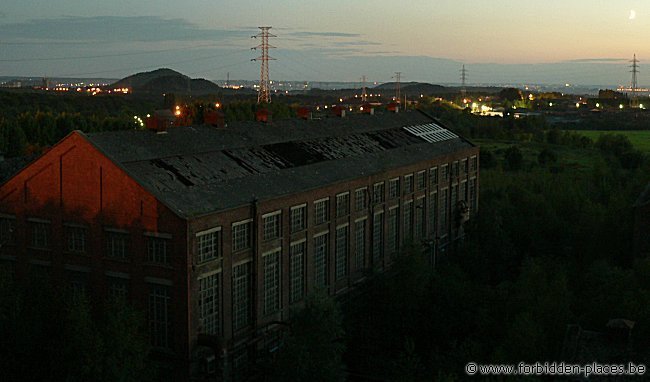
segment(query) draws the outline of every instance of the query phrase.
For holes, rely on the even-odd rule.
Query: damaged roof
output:
[[[173,128],[162,134],[144,130],[120,131],[84,134],[86,138],[126,171],[139,183],[180,216],[187,218],[238,207],[252,202],[319,188],[325,185],[380,173],[389,169],[408,165],[472,146],[469,142],[448,131],[434,119],[421,112],[374,115],[353,115],[343,118],[326,118],[319,120],[284,120],[266,124],[254,122],[229,123],[227,128],[219,129],[207,126]]]

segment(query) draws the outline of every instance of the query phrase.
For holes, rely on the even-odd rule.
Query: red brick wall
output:
[[[138,184],[123,170],[106,157],[81,134],[74,132],[0,187],[0,213],[15,216],[16,245],[3,248],[0,254],[14,257],[17,278],[25,276],[33,260],[50,262],[49,271],[55,282],[65,283],[66,271],[71,266],[79,266],[88,269],[89,292],[92,300],[102,300],[106,295],[106,272],[118,272],[130,275],[130,294],[135,304],[146,312],[149,289],[145,277],[172,281],[171,298],[172,345],[175,353],[185,360],[189,353],[187,323],[187,254],[186,221],[181,219]],[[124,261],[107,258],[105,254],[104,228],[122,229],[129,232],[131,259]],[[147,260],[147,244],[144,232],[166,233],[173,235],[168,250],[170,264],[165,266],[151,264]],[[31,250],[27,221],[31,218],[50,220],[50,250]],[[86,254],[68,253],[63,229],[66,223],[82,224],[87,227],[86,238]]]

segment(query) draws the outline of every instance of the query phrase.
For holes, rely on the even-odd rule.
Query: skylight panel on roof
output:
[[[428,124],[408,126],[402,128],[412,134],[416,136],[421,138],[430,143],[439,142],[454,139],[459,137],[452,132],[446,129],[435,123],[428,123]]]

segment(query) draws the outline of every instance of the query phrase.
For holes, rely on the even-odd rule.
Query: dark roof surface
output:
[[[180,216],[186,218],[242,206],[255,200],[264,200],[382,172],[388,169],[412,164],[474,145],[452,134],[451,139],[431,143],[403,128],[411,126],[422,126],[438,122],[423,113],[410,112],[397,114],[367,115],[354,115],[343,118],[326,118],[319,120],[284,120],[266,124],[251,122],[230,123],[224,130],[206,126],[173,128],[162,134],[149,131],[137,130],[86,134],[87,138],[107,156],[122,167],[139,183]]]

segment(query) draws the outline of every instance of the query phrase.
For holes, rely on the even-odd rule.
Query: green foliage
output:
[[[341,312],[336,302],[322,291],[318,290],[307,296],[304,308],[296,313],[290,321],[290,334],[271,365],[267,374],[267,380],[274,381],[344,381],[344,366],[341,359],[344,348],[342,340],[344,335]]]
[[[554,164],[558,161],[557,155],[554,151],[548,148],[545,148],[539,153],[538,158],[538,162],[540,166],[544,167],[553,164]]]
[[[491,152],[493,151],[486,150],[482,150],[480,154],[481,166],[482,169],[491,169],[497,166],[497,161],[495,155]]]
[[[45,380],[78,381],[143,381],[152,380],[151,367],[147,358],[149,347],[142,333],[142,318],[134,309],[122,302],[114,302],[108,305],[101,317],[95,317],[87,300],[81,296],[73,297],[51,285],[44,278],[30,277],[28,283],[16,285],[6,272],[0,270],[0,367],[6,380],[40,381]]]
[[[504,166],[505,170],[516,171],[521,170],[523,165],[523,155],[521,151],[518,146],[514,145],[505,151],[504,158],[505,159]]]
[[[650,262],[631,259],[633,211],[631,205],[650,179],[650,169],[644,155],[634,168],[624,166],[616,155],[625,158],[630,146],[617,140],[597,150],[574,132],[558,132],[556,145],[502,142],[481,153],[480,213],[471,219],[466,229],[466,240],[457,253],[442,262],[434,272],[419,259],[419,250],[412,248],[393,265],[391,273],[372,280],[359,298],[346,306],[348,341],[347,364],[359,376],[396,380],[464,380],[464,365],[470,361],[482,363],[515,363],[520,361],[561,360],[567,324],[578,324],[585,330],[604,331],[608,319],[623,318],[635,321],[632,357],[637,363],[650,360]],[[519,150],[522,171],[504,172],[500,166],[484,166],[490,156],[504,158],[504,169],[512,168],[506,159],[513,146]],[[581,166],[567,161],[567,157],[585,159]]]
[[[498,97],[504,100],[508,100],[508,101],[512,102],[523,99],[523,96],[520,90],[516,88],[504,88],[498,93]]]

